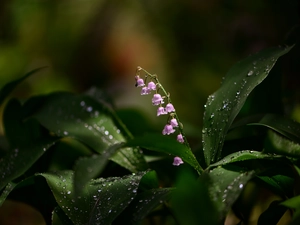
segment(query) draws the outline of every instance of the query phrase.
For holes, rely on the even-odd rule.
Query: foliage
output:
[[[300,208],[298,187],[300,178],[299,165],[300,124],[270,110],[262,115],[248,115],[238,118],[240,112],[247,103],[247,99],[261,82],[268,82],[267,76],[279,71],[275,64],[281,64],[280,57],[290,53],[291,47],[276,47],[259,52],[237,63],[227,74],[220,88],[213,94],[209,96],[206,104],[202,132],[203,154],[185,143],[188,138],[184,135],[184,143],[177,142],[171,133],[169,137],[154,133],[147,133],[147,129],[133,136],[125,123],[137,123],[135,114],[120,114],[109,98],[102,94],[101,90],[94,89],[82,94],[58,92],[32,97],[24,101],[8,97],[18,83],[37,71],[33,71],[21,78],[4,85],[0,92],[1,104],[5,104],[3,117],[6,145],[1,145],[0,184],[1,191],[0,205],[9,199],[19,200],[35,206],[43,215],[47,224],[144,224],[148,221],[158,224],[221,224],[229,220],[231,210],[240,221],[248,223],[250,216],[242,210],[248,205],[244,196],[253,197],[253,192],[247,188],[251,182],[261,185],[280,199],[271,199],[271,203],[257,217],[258,224],[276,224],[288,209],[295,210],[291,223],[296,224],[300,217],[298,212]],[[169,155],[180,157],[184,163],[178,167],[173,167]],[[40,195],[30,192],[21,198],[20,194],[30,190],[39,189]],[[171,112],[171,117],[178,119],[176,112]],[[147,74],[160,84],[156,76]],[[183,134],[183,126],[179,124],[180,134]],[[256,142],[256,148],[252,147],[252,142]],[[45,201],[37,201],[42,196]]]

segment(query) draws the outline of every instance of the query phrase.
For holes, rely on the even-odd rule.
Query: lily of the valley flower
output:
[[[150,91],[147,87],[143,87],[141,90],[141,95],[146,95],[150,94],[151,90]]]
[[[175,132],[175,130],[172,125],[168,124],[166,124],[162,132],[163,135],[170,135],[170,134]]]
[[[165,107],[160,106],[157,110],[157,116],[163,115],[167,114],[167,113],[164,108]]]
[[[166,112],[170,113],[171,112],[175,112],[175,108],[174,107],[171,103],[168,103],[165,108]]]
[[[177,141],[181,143],[184,143],[184,140],[182,134],[178,134],[177,137]]]
[[[149,90],[156,90],[156,86],[154,82],[150,81],[152,82],[149,82],[147,87],[148,87]]]
[[[172,127],[178,127],[178,123],[176,119],[174,118],[170,120],[170,125],[171,123]]]
[[[174,157],[173,165],[176,166],[178,166],[184,163],[181,158],[176,156],[177,157]]]
[[[136,87],[140,87],[145,86],[144,81],[143,79],[138,76],[135,77],[136,81]]]
[[[159,105],[164,103],[163,99],[160,94],[154,94],[153,98],[152,99],[152,104],[155,105]]]
[[[188,142],[187,142],[183,132],[182,126],[179,126],[179,121],[173,105],[171,102],[170,93],[166,92],[164,88],[159,81],[156,75],[152,75],[145,70],[138,66],[137,70],[137,74],[135,77],[136,84],[134,85],[137,87],[142,87],[141,91],[141,95],[149,95],[152,91],[156,91],[152,98],[152,104],[157,107],[157,116],[164,115],[168,114],[168,119],[167,123],[162,131],[162,135],[169,135],[177,132],[177,142],[184,144],[189,148]],[[174,159],[173,164],[174,166],[178,166],[184,163],[180,157],[176,156]],[[143,70],[146,74],[145,79],[139,78],[139,72]],[[164,105],[164,99],[168,100],[167,101],[166,105]],[[147,78],[151,81],[145,84]],[[161,94],[158,93],[163,93],[163,97]]]

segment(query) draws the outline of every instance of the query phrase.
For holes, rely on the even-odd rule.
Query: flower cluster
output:
[[[171,102],[170,97],[159,82],[156,75],[152,75],[143,69],[139,67],[137,71],[143,70],[146,74],[145,79],[140,78],[139,74],[138,73],[135,77],[136,82],[135,86],[137,87],[141,87],[141,95],[147,95],[151,94],[152,91],[155,91],[152,98],[152,103],[154,106],[158,106],[157,112],[157,116],[166,115],[168,115],[168,119],[167,123],[162,131],[163,136],[164,135],[169,135],[176,132],[176,129],[179,128],[179,133],[177,136],[177,141],[181,143],[185,143],[185,141],[184,137],[182,133],[182,128],[180,128],[177,119],[178,119],[173,105]],[[183,163],[182,159],[179,157],[175,157],[174,160],[173,165],[178,166]],[[162,96],[160,93],[159,95],[159,90],[161,90],[165,95],[166,96]],[[149,75],[150,79],[150,82],[146,83],[146,81]],[[167,103],[164,107],[165,101],[166,98]]]

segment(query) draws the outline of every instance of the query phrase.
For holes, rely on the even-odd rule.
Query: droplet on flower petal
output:
[[[170,120],[170,125],[171,123],[172,127],[178,127],[178,123],[176,119],[174,118]]]
[[[174,106],[170,103],[168,103],[165,108],[165,109],[167,113],[174,112],[175,112],[175,110]]]
[[[175,132],[175,129],[173,129],[173,126],[169,124],[165,125],[165,126],[162,132],[163,135],[168,135]]]
[[[165,107],[159,107],[157,110],[157,116],[163,115],[167,114],[167,113],[164,108]]]
[[[181,158],[176,156],[177,157],[174,157],[173,165],[176,166],[178,166],[184,163]]]
[[[156,86],[154,82],[153,83],[152,81],[148,83],[148,89],[151,90],[156,90]]]
[[[155,105],[163,104],[164,103],[163,99],[160,94],[154,94],[154,95],[152,99],[152,104]]]
[[[178,134],[177,137],[177,141],[181,143],[184,143],[184,140],[182,134]]]
[[[141,90],[141,95],[146,95],[150,94],[151,90],[150,91],[147,87],[143,87]]]

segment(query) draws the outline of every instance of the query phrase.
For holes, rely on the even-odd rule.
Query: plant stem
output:
[[[159,81],[159,80],[156,74],[151,74],[147,71],[144,69],[140,67],[137,67],[137,71],[142,71],[146,73],[146,76],[150,76],[152,80],[153,78],[159,86],[159,88],[163,91],[164,95],[168,98],[168,103],[172,103],[170,96],[171,95],[167,92],[166,91],[162,85]],[[176,119],[179,125],[179,130],[182,135],[184,140],[184,144],[190,149],[191,149],[188,142],[185,134],[183,129],[183,125],[180,121],[175,109],[175,111],[176,112],[172,113]]]

